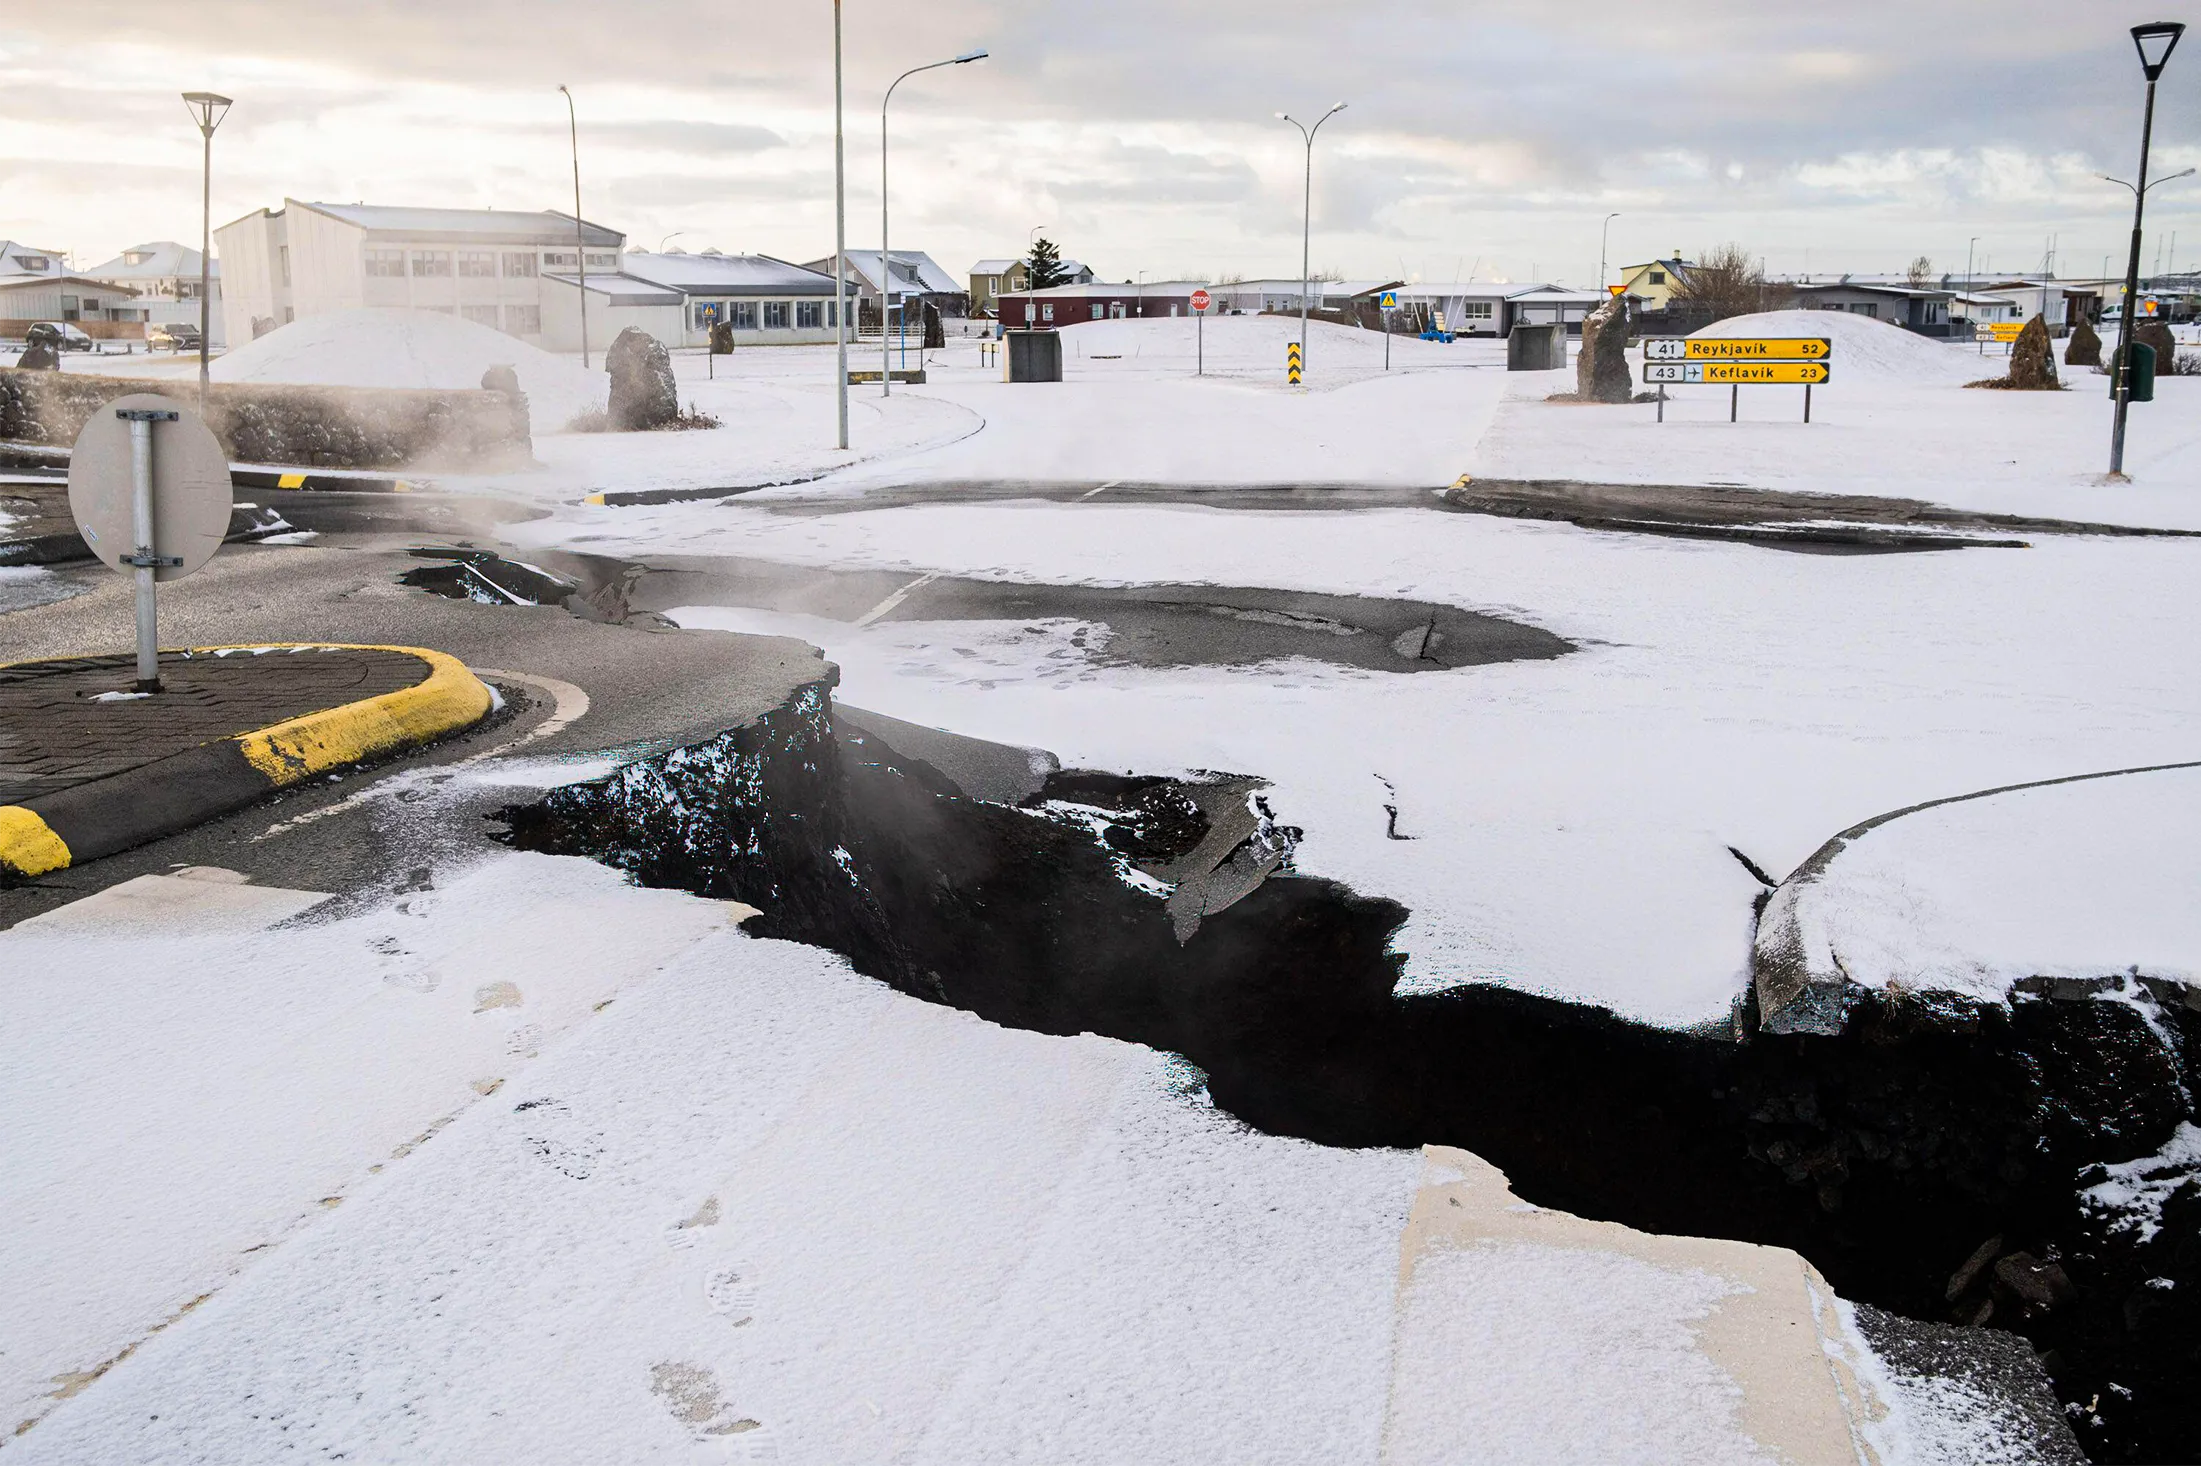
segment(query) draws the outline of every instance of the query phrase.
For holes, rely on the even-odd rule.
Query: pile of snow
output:
[[[483,373],[496,364],[512,366],[529,401],[535,434],[559,432],[582,411],[606,405],[609,376],[548,353],[494,329],[438,312],[369,308],[314,315],[285,326],[213,362],[211,378],[223,382],[441,390],[480,388]]]
[[[1831,365],[1836,383],[1848,375],[1936,384],[1967,381],[1999,373],[2000,361],[1985,367],[1975,356],[1874,318],[1838,311],[1783,310],[1745,315],[1722,320],[1691,334],[1699,339],[1823,337],[1832,343]]]

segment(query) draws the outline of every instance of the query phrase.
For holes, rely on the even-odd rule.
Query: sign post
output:
[[[1392,316],[1398,305],[1396,292],[1386,290],[1379,298],[1379,308],[1383,314],[1385,341],[1385,371],[1388,372],[1390,365],[1390,345]]]
[[[203,567],[227,535],[233,501],[227,454],[198,417],[169,398],[145,392],[126,396],[95,411],[72,448],[68,484],[72,515],[86,544],[102,562],[133,574],[136,582],[137,693],[159,692],[156,582],[182,578]]]
[[[1739,388],[1743,385],[1800,385],[1804,387],[1803,422],[1811,422],[1812,388],[1831,380],[1831,341],[1825,338],[1743,338],[1727,339],[1653,338],[1644,342],[1643,381],[1658,386],[1658,421],[1663,423],[1666,384],[1730,385],[1730,422],[1739,421]]]
[[[1301,384],[1303,376],[1303,356],[1301,342],[1294,341],[1288,344],[1287,355],[1287,375],[1288,383],[1294,385]]]
[[[1196,375],[1204,375],[1204,317],[1212,303],[1212,297],[1205,288],[1197,288],[1191,293],[1190,302],[1196,321]]]

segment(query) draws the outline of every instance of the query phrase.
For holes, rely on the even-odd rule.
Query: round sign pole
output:
[[[137,677],[136,690],[141,693],[159,692],[157,614],[155,568],[162,562],[156,555],[153,504],[153,424],[157,421],[177,421],[177,413],[169,409],[118,409],[116,415],[128,423],[131,451],[133,552],[127,561],[135,567],[135,602]]]

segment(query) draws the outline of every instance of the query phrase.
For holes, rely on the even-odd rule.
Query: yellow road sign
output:
[[[1741,385],[1822,385],[1831,379],[1829,363],[1797,361],[1715,362],[1670,361],[1666,362],[1647,362],[1644,367],[1645,383]]]
[[[2022,322],[1996,322],[1982,325],[1975,331],[1975,339],[1992,341],[1998,343],[2012,343],[2018,338],[2024,328]]]
[[[1822,361],[1831,357],[1831,342],[1825,338],[1772,338],[1752,339],[1652,338],[1643,342],[1646,361]]]
[[[1303,366],[1302,349],[1300,343],[1293,342],[1288,344],[1287,353],[1287,376],[1289,384],[1301,384],[1303,376]]]

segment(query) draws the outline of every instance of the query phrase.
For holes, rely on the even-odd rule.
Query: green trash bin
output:
[[[2134,341],[2127,348],[2130,354],[2131,370],[2129,402],[2151,402],[2154,398],[2154,390],[2157,365],[2157,352],[2153,346]],[[2117,397],[2119,371],[2113,370],[2111,374],[2111,395],[2113,400]]]

